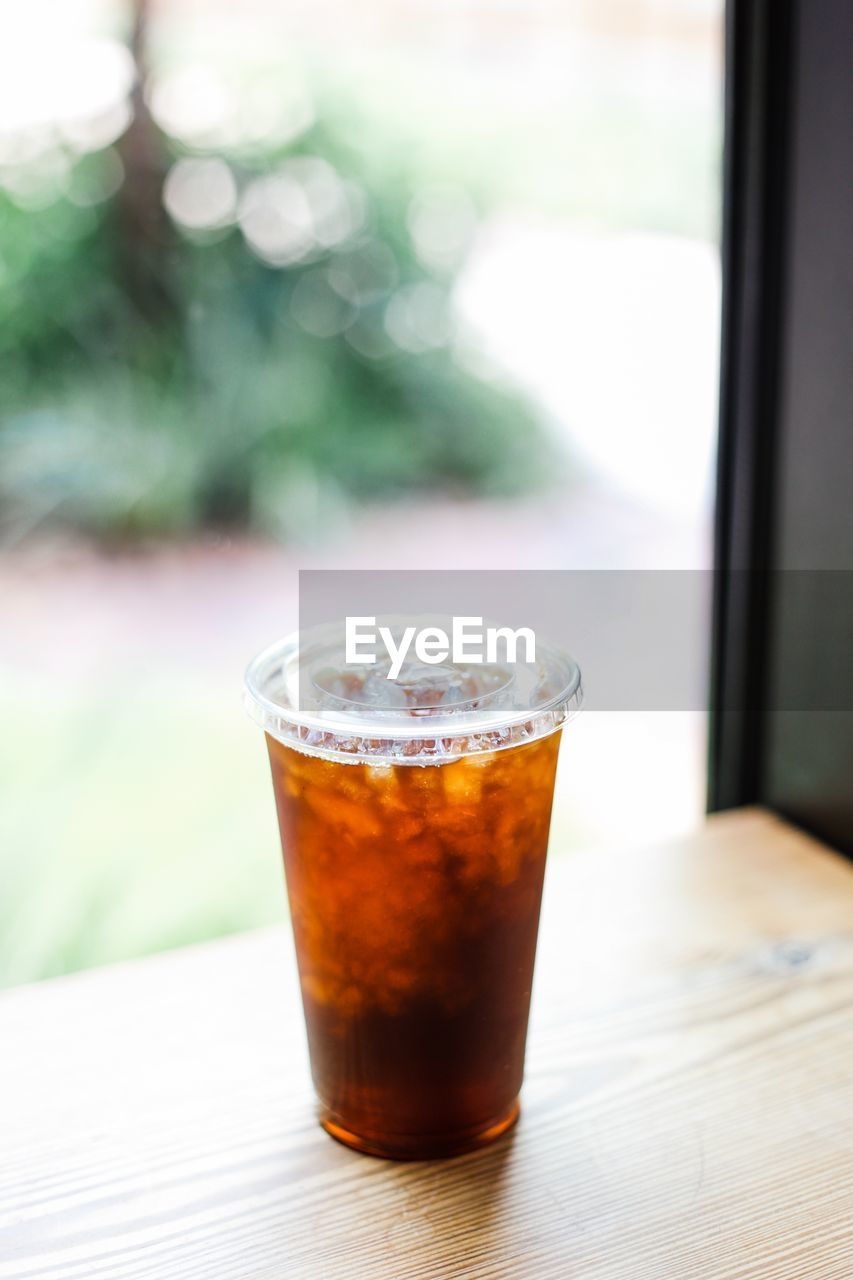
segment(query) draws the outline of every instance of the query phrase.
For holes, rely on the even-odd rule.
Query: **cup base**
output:
[[[520,1101],[516,1098],[512,1105],[502,1116],[474,1129],[446,1135],[379,1135],[358,1133],[350,1129],[329,1111],[321,1111],[319,1118],[321,1126],[334,1139],[358,1152],[376,1157],[401,1161],[441,1159],[461,1155],[492,1143],[508,1131],[517,1122],[520,1112]]]

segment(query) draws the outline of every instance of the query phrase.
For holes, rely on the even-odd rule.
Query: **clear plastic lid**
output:
[[[391,660],[377,655],[375,664],[347,664],[341,626],[328,626],[291,634],[259,654],[246,670],[245,703],[249,715],[271,736],[304,752],[340,761],[422,765],[440,763],[478,752],[491,752],[537,739],[556,731],[577,713],[582,703],[581,673],[574,660],[537,640],[534,661],[455,662],[450,659],[429,666],[413,658],[404,662],[395,678],[390,678]],[[390,630],[398,637],[404,625],[395,621]]]

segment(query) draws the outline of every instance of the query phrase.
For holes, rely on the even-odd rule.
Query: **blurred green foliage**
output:
[[[213,177],[234,185],[237,200],[263,200],[257,215],[262,245],[283,232],[275,202],[291,197],[298,164],[321,187],[320,196],[357,204],[350,228],[276,259],[253,250],[233,214],[222,227],[182,229],[143,206],[161,200],[164,178],[182,151],[149,124],[143,162],[154,147],[159,166],[151,173],[135,158],[133,130],[123,144],[72,161],[56,199],[36,169],[26,190],[0,196],[0,532],[14,539],[56,522],[106,538],[182,533],[203,526],[232,526],[285,536],[311,531],[343,501],[440,487],[510,494],[535,482],[555,463],[528,405],[517,395],[468,371],[454,355],[449,292],[466,243],[436,269],[419,260],[407,220],[419,181],[402,148],[383,150],[381,164],[369,162],[329,111],[290,146],[219,158]],[[185,165],[190,184],[209,181]]]
[[[154,168],[135,163],[132,133],[88,152],[59,138],[20,168],[0,166],[0,536],[12,541],[58,524],[113,541],[229,524],[286,537],[313,535],[348,501],[435,487],[511,493],[561,470],[527,403],[458,363],[444,327],[447,299],[468,247],[464,227],[451,252],[425,264],[412,237],[411,212],[424,190],[444,185],[474,201],[473,215],[500,206],[598,229],[715,237],[720,114],[681,76],[682,101],[623,85],[622,59],[574,89],[560,62],[560,90],[530,67],[520,93],[514,64],[483,76],[478,37],[465,58],[432,54],[368,36],[357,58],[342,46],[287,50],[249,16],[188,18],[185,7],[158,6],[150,53],[158,81],[191,65],[210,71],[240,113],[248,102],[273,118],[303,74],[310,82],[314,120],[286,146],[258,139],[223,146],[153,133]],[[222,687],[204,687],[158,656],[155,676],[117,664],[92,686],[0,670],[0,985],[32,980],[280,919],[285,908],[274,811],[262,749],[234,700],[231,673]],[[311,156],[359,192],[363,215],[353,235],[275,267],[253,251],[234,216],[210,230],[179,229],[162,213],[162,188],[178,160],[217,159],[228,166],[241,203],[260,182]],[[426,342],[406,343],[405,323],[387,324],[411,297],[425,299]],[[555,848],[579,838],[571,805],[556,805]],[[155,222],[147,242],[134,203]]]

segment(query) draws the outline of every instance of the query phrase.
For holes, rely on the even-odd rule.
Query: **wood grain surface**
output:
[[[250,1280],[285,1278],[583,1280],[852,1280],[853,1263],[853,870],[809,840],[759,811],[713,817],[697,836],[654,850],[551,856],[522,1117],[516,1132],[489,1150],[448,1162],[402,1166],[360,1156],[334,1143],[315,1126],[289,935],[280,928],[8,993],[0,999],[0,1279],[7,1280]]]

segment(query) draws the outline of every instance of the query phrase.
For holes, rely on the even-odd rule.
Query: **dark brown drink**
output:
[[[313,1071],[324,1127],[337,1138],[364,1152],[400,1158],[447,1156],[475,1147],[507,1129],[517,1117],[551,807],[560,731],[531,742],[436,763],[348,762],[306,754],[267,734]]]
[[[357,1150],[402,1159],[450,1156],[501,1135],[517,1118],[550,816],[561,729],[578,711],[582,698],[579,668],[567,655],[538,642],[522,655],[509,649],[524,634],[493,628],[484,655],[471,653],[460,631],[479,619],[451,619],[450,630],[396,617],[378,625],[387,657],[354,652],[349,619],[305,629],[272,645],[253,661],[246,674],[246,710],[267,733],[314,1080],[325,1130]],[[500,634],[507,643],[503,659],[496,645]],[[414,658],[403,658],[414,637]]]

